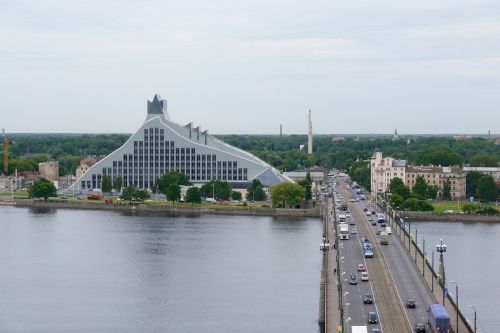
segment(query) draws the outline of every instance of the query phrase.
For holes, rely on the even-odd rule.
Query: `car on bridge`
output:
[[[416,304],[415,300],[411,299],[408,299],[406,302],[406,307],[409,308],[416,308]]]
[[[367,320],[369,324],[377,324],[378,322],[378,317],[376,312],[369,312],[368,315],[368,320]]]
[[[416,323],[415,326],[415,333],[424,333],[426,332],[425,325],[424,323]]]
[[[365,294],[363,297],[363,304],[373,304],[373,296],[370,294]]]
[[[353,272],[350,276],[349,283],[351,285],[357,285],[358,281],[357,283],[357,275],[354,273]]]

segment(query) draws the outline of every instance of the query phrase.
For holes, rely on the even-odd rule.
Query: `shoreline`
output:
[[[261,216],[298,217],[320,218],[320,210],[319,206],[311,209],[289,209],[261,207],[219,207],[214,204],[215,207],[198,206],[164,205],[151,205],[144,203],[131,205],[119,204],[120,205],[112,204],[80,202],[50,202],[26,200],[17,200],[14,202],[6,202],[1,204],[22,208],[33,208],[48,209],[52,208],[90,210],[118,211],[128,213],[143,213],[147,214],[154,213],[166,213],[170,215],[200,215],[205,214],[228,215]]]
[[[439,214],[431,212],[405,212],[402,215],[412,221],[421,222],[448,222],[452,221],[456,222],[483,223],[500,223],[500,215],[479,215],[457,214]]]

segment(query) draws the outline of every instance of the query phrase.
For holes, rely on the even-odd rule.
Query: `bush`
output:
[[[490,207],[489,207],[477,211],[477,214],[484,215],[495,215],[499,214],[499,211],[497,209]]]

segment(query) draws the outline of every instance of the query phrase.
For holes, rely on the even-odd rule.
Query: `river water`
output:
[[[426,222],[411,223],[412,235],[417,228],[417,234],[424,236],[426,248],[431,247],[428,251],[428,257],[431,258],[431,249],[436,250],[436,246],[442,238],[448,249],[444,255],[446,279],[449,292],[455,298],[457,286],[449,281],[455,281],[458,285],[459,307],[466,317],[473,323],[474,317],[474,310],[467,305],[473,305],[477,310],[478,332],[485,333],[493,333],[500,332],[500,316],[498,316],[498,307],[500,303],[500,262],[499,255],[500,233],[500,224],[496,223]],[[435,252],[435,268],[438,272],[438,253]],[[424,244],[421,236],[418,240],[420,248]],[[454,312],[450,317],[455,320]]]
[[[203,215],[196,217],[137,216],[114,212],[62,210],[37,211],[0,205],[0,332],[271,332],[318,332],[319,283],[321,266],[319,246],[322,231],[320,219],[301,219],[258,217]]]

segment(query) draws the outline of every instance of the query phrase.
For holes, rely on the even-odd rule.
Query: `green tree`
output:
[[[475,204],[471,203],[467,203],[463,205],[462,208],[463,211],[468,214],[472,214],[477,208],[477,206]]]
[[[477,196],[481,202],[488,202],[495,201],[497,197],[497,190],[496,185],[492,176],[490,175],[482,175],[477,182],[476,193]]]
[[[185,196],[185,201],[191,203],[200,203],[201,201],[201,192],[199,188],[193,186],[188,189]]]
[[[426,198],[431,199],[436,199],[439,189],[437,186],[428,186],[426,193]]]
[[[113,184],[113,188],[118,192],[120,192],[122,188],[123,184],[123,180],[122,176],[117,176],[114,180]]]
[[[232,187],[228,182],[220,180],[213,180],[206,183],[201,187],[201,193],[203,197],[207,198],[211,198],[215,196],[215,200],[229,200],[231,193]]]
[[[484,152],[481,152],[474,155],[470,158],[470,166],[477,167],[497,167],[498,165],[498,157],[493,154],[488,153]]]
[[[165,192],[165,194],[168,200],[170,200],[173,202],[177,201],[181,198],[181,194],[180,187],[177,183],[173,183],[169,184]]]
[[[311,187],[312,187],[308,181],[306,180],[308,179],[304,179],[297,182],[297,184],[305,189],[305,195],[304,199],[307,201],[308,201],[312,200],[312,196]]]
[[[412,192],[422,198],[425,198],[427,193],[428,187],[424,177],[420,176],[419,175],[416,179],[415,184],[413,188]]]
[[[271,197],[273,207],[292,208],[301,203],[304,197],[305,193],[305,189],[298,184],[287,182],[277,184],[270,187]]]
[[[238,191],[232,191],[231,194],[231,199],[237,201],[241,201],[242,199],[242,193]]]
[[[364,160],[360,160],[353,163],[349,170],[349,176],[360,185],[368,190],[370,190],[371,182],[371,173],[369,165],[369,162]]]
[[[143,189],[139,189],[141,190],[137,190],[135,194],[135,199],[139,201],[144,201],[150,198],[150,194],[147,190]]]
[[[403,207],[403,204],[405,200],[403,197],[396,193],[393,193],[391,197],[391,202],[392,202],[394,206],[399,207]]]
[[[35,180],[31,186],[30,185],[27,191],[29,196],[33,198],[45,198],[43,199],[47,201],[48,197],[56,197],[57,195],[57,191],[53,183],[46,179],[42,178],[41,179]]]
[[[254,179],[250,185],[247,189],[247,193],[246,198],[249,201],[263,201],[267,200],[267,197],[262,185],[260,181]]]
[[[468,197],[472,196],[476,196],[476,192],[477,184],[479,180],[483,175],[481,172],[475,171],[471,171],[466,173],[466,193]]]
[[[137,190],[135,187],[131,186],[126,186],[122,191],[121,196],[120,194],[120,199],[127,201],[130,203],[136,198],[137,194]]]
[[[450,200],[451,198],[451,183],[449,179],[447,177],[446,179],[443,183],[443,189],[442,196],[444,200]]]
[[[104,193],[108,193],[112,191],[112,181],[111,177],[107,175],[103,175],[102,177],[101,186],[101,191]]]
[[[182,185],[191,185],[186,175],[176,171],[171,171],[166,173],[155,181],[155,187],[162,193],[166,194],[167,188],[168,190],[169,185],[173,184]]]
[[[405,185],[401,178],[397,177],[396,177],[391,180],[391,182],[389,188],[391,193],[400,195],[405,200],[410,197],[410,192],[409,188]]]

